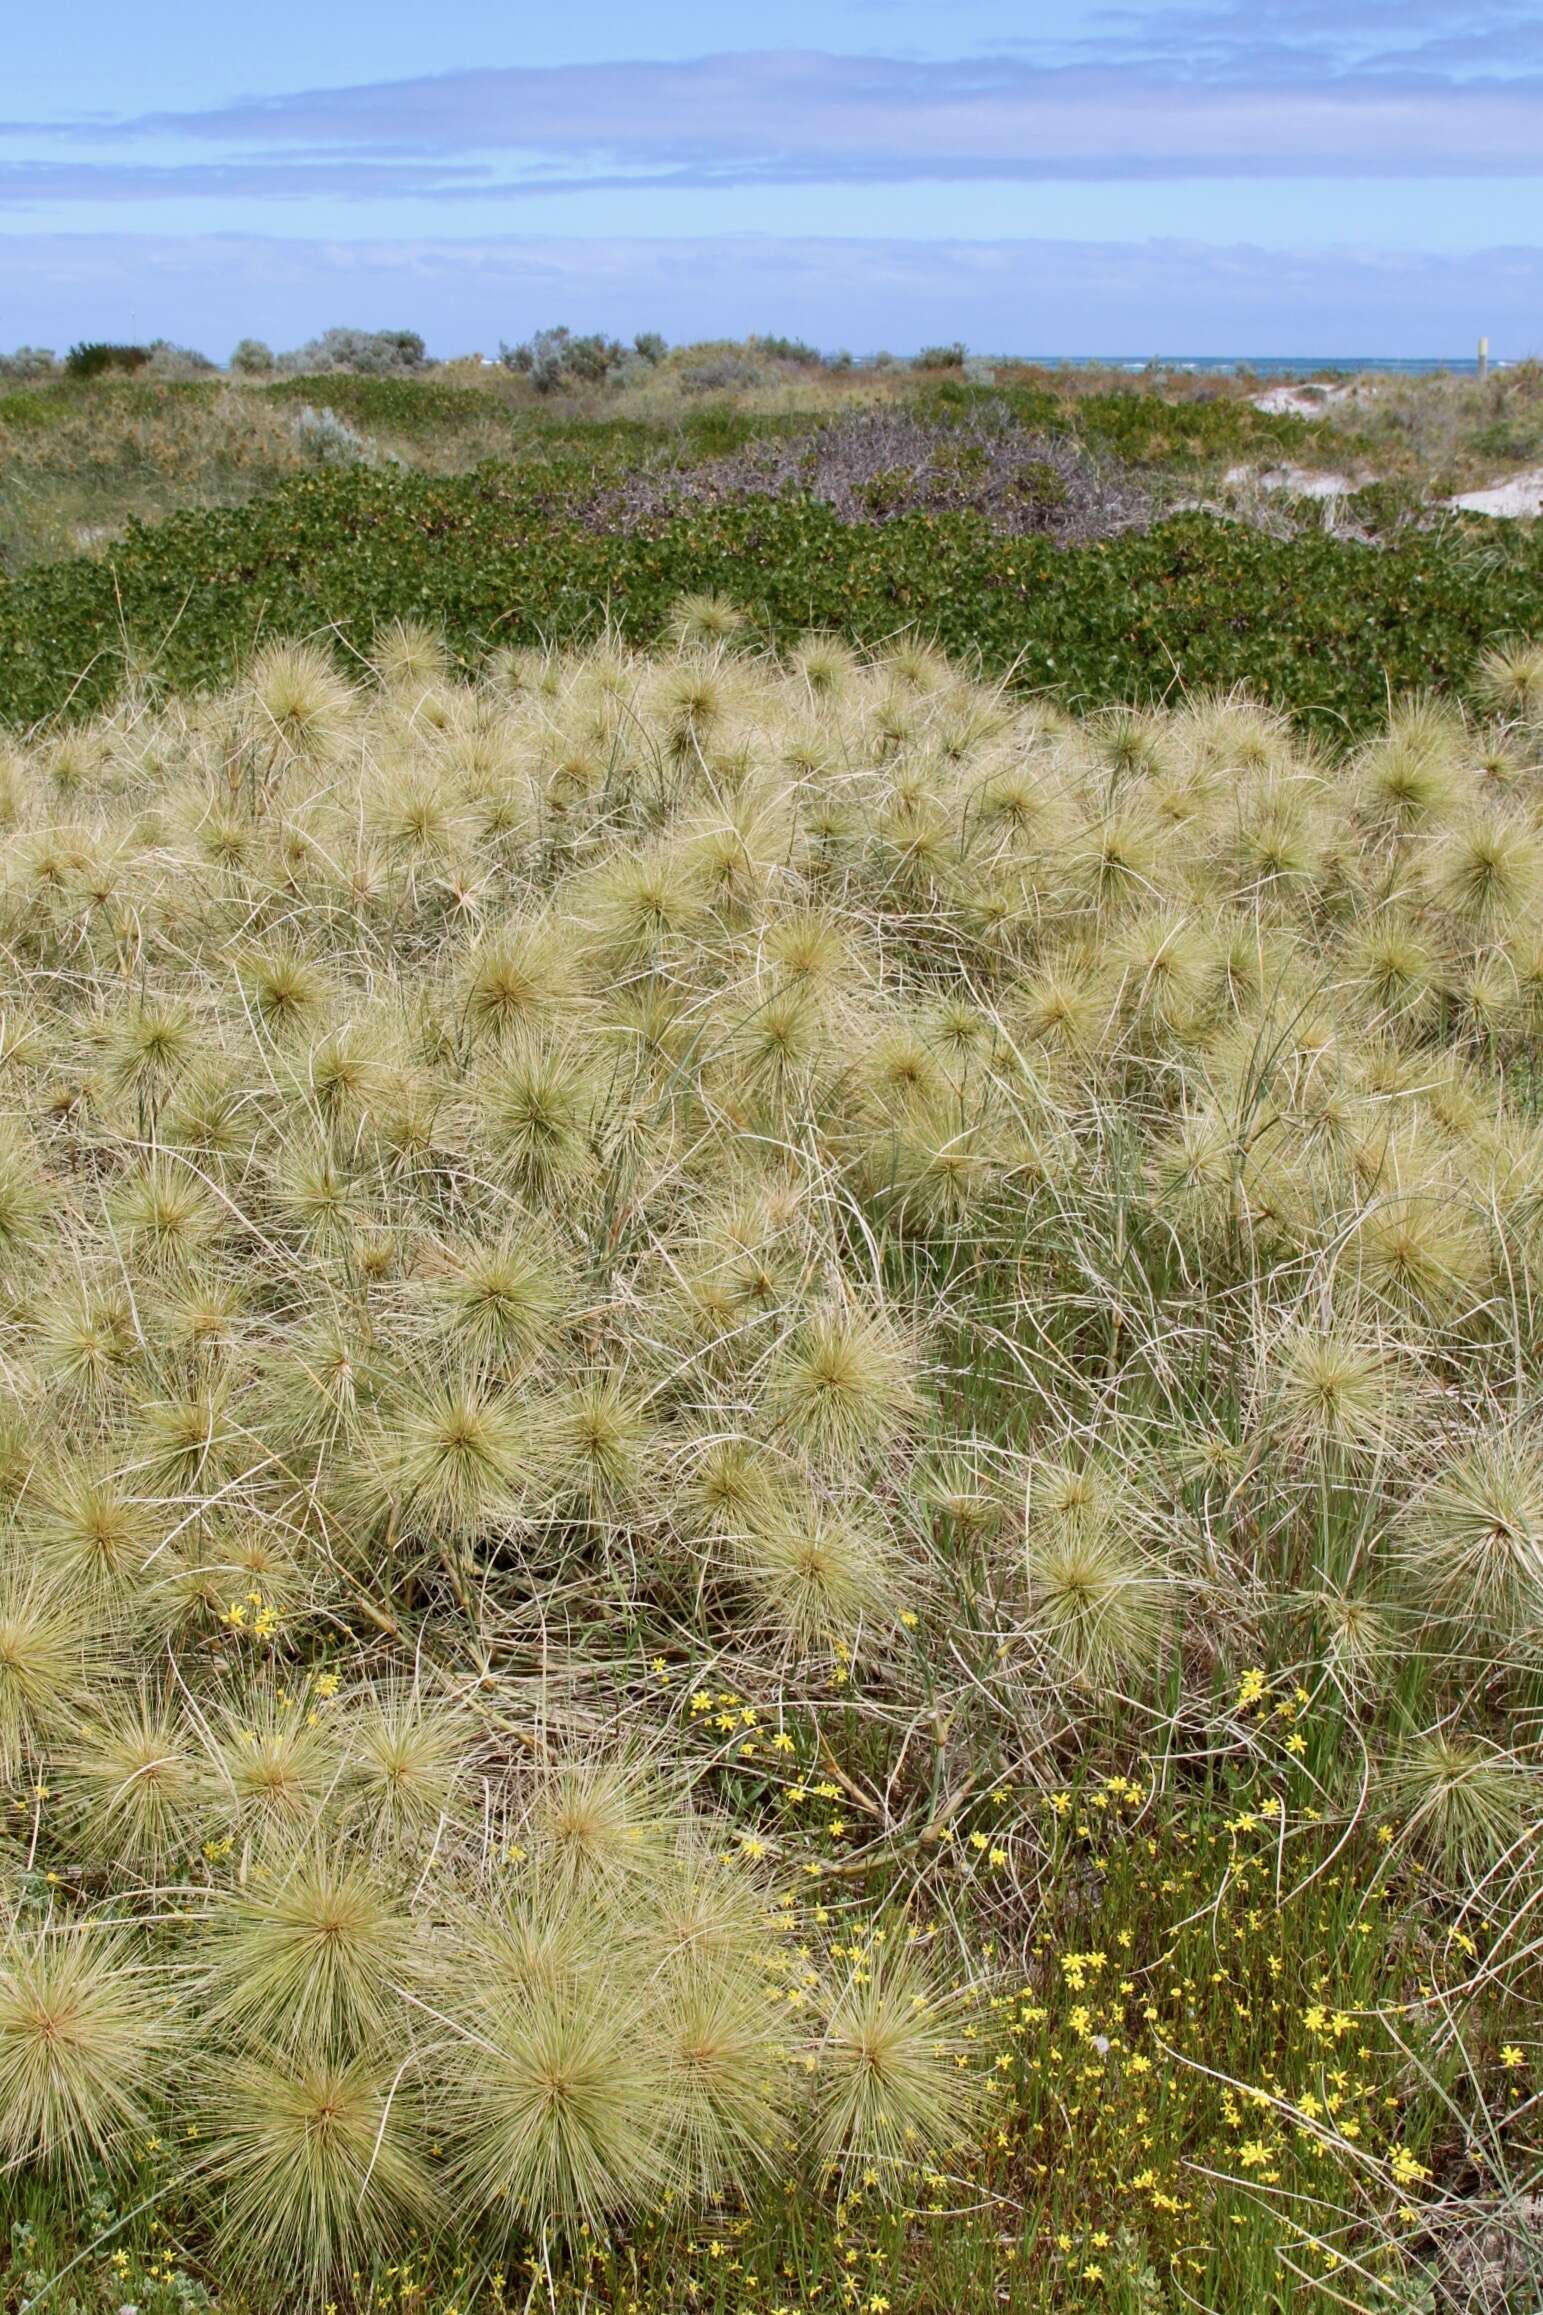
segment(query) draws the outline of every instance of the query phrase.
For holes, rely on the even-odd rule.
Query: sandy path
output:
[[[1447,503],[1455,509],[1503,518],[1530,519],[1543,514],[1543,468],[1537,468],[1513,476],[1504,481],[1451,499]]]

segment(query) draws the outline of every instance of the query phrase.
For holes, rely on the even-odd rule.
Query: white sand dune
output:
[[[1277,385],[1251,397],[1253,406],[1265,414],[1313,417],[1321,414],[1335,402],[1355,396],[1358,391],[1358,381],[1331,384],[1317,383]]]
[[[1224,477],[1225,484],[1234,488],[1249,486],[1271,492],[1281,492],[1309,499],[1329,499],[1347,495],[1359,487],[1354,478],[1342,472],[1313,470],[1290,464],[1258,469],[1246,465],[1231,468]]]
[[[1513,476],[1485,488],[1457,496],[1445,502],[1455,509],[1508,519],[1531,519],[1543,514],[1543,468],[1536,468]]]

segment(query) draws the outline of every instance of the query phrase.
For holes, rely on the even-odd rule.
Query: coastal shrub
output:
[[[58,367],[57,358],[51,349],[22,346],[9,353],[0,353],[0,382],[27,384],[54,375]]]
[[[300,348],[278,355],[276,368],[286,375],[306,375],[339,370],[372,377],[414,376],[428,366],[425,340],[412,330],[366,330],[348,327],[331,327]]]
[[[244,337],[237,343],[230,356],[229,368],[234,375],[249,377],[268,377],[275,370],[275,357],[271,348],[263,341],[250,337]]]
[[[564,325],[539,330],[529,339],[513,345],[501,343],[499,357],[504,367],[528,378],[538,392],[551,394],[566,385],[590,385],[602,383],[624,364],[628,350],[618,341],[600,333],[576,334]],[[659,358],[637,351],[645,361]]]
[[[149,348],[144,346],[94,341],[82,341],[71,347],[65,358],[65,373],[73,379],[84,380],[112,373],[132,374],[145,368],[151,358]]]
[[[610,504],[589,463],[556,446],[549,461],[449,478],[357,470],[292,482],[242,510],[179,514],[152,527],[131,527],[106,561],[72,561],[0,581],[0,710],[13,725],[100,704],[124,678],[123,642],[175,685],[227,682],[259,629],[332,629],[363,646],[380,620],[431,617],[466,665],[497,645],[587,636],[607,616],[640,642],[660,632],[672,603],[684,593],[724,591],[738,598],[761,637],[789,643],[812,625],[870,643],[913,632],[1069,702],[1112,702],[1242,682],[1336,737],[1367,728],[1381,713],[1389,687],[1465,686],[1491,641],[1543,622],[1543,545],[1532,531],[1408,533],[1381,549],[1315,532],[1279,542],[1197,514],[1068,550],[1039,537],[997,537],[976,515],[909,513],[883,524],[842,522],[831,508],[797,497],[699,507],[628,530],[590,528],[573,503]],[[370,425],[365,405],[337,396],[338,415]],[[201,604],[197,623],[179,615],[190,594]],[[374,393],[391,381],[354,381]]]

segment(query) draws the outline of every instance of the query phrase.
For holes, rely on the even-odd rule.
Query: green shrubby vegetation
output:
[[[582,511],[596,485],[555,443],[548,458],[447,479],[361,469],[294,480],[241,510],[178,515],[128,534],[108,560],[81,559],[0,584],[0,692],[17,724],[103,702],[136,666],[178,686],[227,683],[261,631],[337,632],[344,656],[365,648],[381,616],[433,618],[466,666],[504,644],[585,638],[607,617],[640,642],[656,637],[682,591],[730,591],[768,641],[787,644],[812,623],[839,629],[864,645],[915,632],[1071,704],[1166,698],[1174,689],[1243,683],[1339,736],[1364,729],[1382,712],[1389,686],[1468,686],[1490,639],[1543,618],[1543,549],[1531,531],[1411,533],[1383,551],[1318,531],[1281,541],[1200,515],[1174,517],[1148,530],[1064,551],[1041,537],[1001,537],[970,515],[902,515],[881,524],[844,523],[822,504],[795,498],[700,506],[626,530]]]
[[[1469,707],[1420,689],[1335,749],[1242,690],[1073,718],[906,636],[863,651],[823,623],[766,652],[754,607],[701,590],[661,607],[646,654],[611,626],[577,650],[492,636],[472,679],[422,618],[359,629],[355,655],[266,636],[224,687],[179,693],[142,670],[99,712],[8,746],[0,765],[0,1342],[8,1388],[0,1454],[0,2146],[12,2300],[90,2309],[718,2309],[1255,2311],[1532,2303],[1539,2166],[1543,1271],[1543,647],[1513,640],[1475,661]],[[315,485],[297,568],[321,553],[332,484]]]

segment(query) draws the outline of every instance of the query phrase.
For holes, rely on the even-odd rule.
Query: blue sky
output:
[[[547,321],[684,336],[780,328],[867,350],[959,334],[978,347],[1063,352],[1460,353],[1485,329],[1499,354],[1543,350],[1543,16],[1534,0],[1139,0],[1123,6],[973,0],[769,0],[753,10],[662,0],[650,11],[593,0],[554,6],[278,0],[222,18],[191,0],[77,0],[59,37],[41,9],[14,12],[0,92],[0,345],[104,334],[167,335],[220,354],[245,330],[291,344],[330,321],[421,326],[438,351],[487,347]]]

